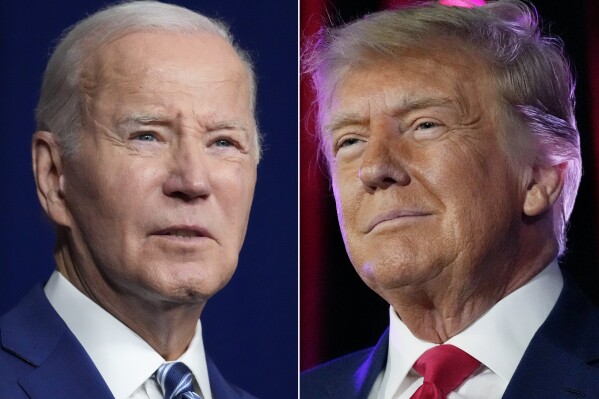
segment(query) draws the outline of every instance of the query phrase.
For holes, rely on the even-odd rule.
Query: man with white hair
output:
[[[599,313],[560,271],[556,258],[565,251],[565,232],[581,176],[579,137],[574,117],[573,80],[560,42],[540,34],[535,10],[518,0],[499,0],[480,7],[452,7],[431,3],[376,13],[344,26],[322,30],[305,53],[304,68],[312,77],[317,96],[321,148],[329,167],[342,233],[351,262],[364,282],[390,304],[390,326],[376,347],[338,359],[305,373],[301,379],[302,398],[438,399],[599,397]]]
[[[150,1],[140,1],[111,6],[79,22],[61,39],[46,68],[36,115],[38,125],[32,141],[33,170],[40,204],[57,229],[56,270],[44,288],[38,287],[0,319],[0,398],[252,398],[249,394],[226,382],[204,351],[199,317],[208,299],[228,283],[235,270],[247,227],[260,155],[260,140],[254,115],[255,87],[252,65],[244,52],[237,47],[224,24],[181,7]]]

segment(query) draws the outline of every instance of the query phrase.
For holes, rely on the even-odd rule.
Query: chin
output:
[[[218,291],[218,288],[206,286],[206,284],[199,286],[190,284],[189,282],[185,284],[173,284],[166,287],[154,288],[150,289],[150,296],[154,298],[159,302],[177,304],[199,304],[204,303]]]
[[[199,265],[187,265],[187,267],[167,268],[165,273],[161,276],[155,275],[149,282],[148,289],[154,292],[157,296],[163,300],[175,302],[197,303],[206,301],[224,287],[230,280],[235,269],[219,265],[209,268]]]
[[[361,278],[370,288],[376,292],[386,291],[408,286],[417,286],[424,283],[436,274],[432,269],[430,264],[418,262],[413,259],[404,259],[401,257],[395,257],[392,259],[375,259],[363,262],[361,266],[356,269]]]

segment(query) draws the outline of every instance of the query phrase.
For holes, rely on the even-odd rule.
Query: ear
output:
[[[38,131],[33,135],[32,146],[32,158],[34,177],[36,185],[38,197],[42,207],[53,222],[59,225],[65,226],[69,225],[69,214],[66,206],[64,192],[63,160],[61,154],[60,147],[54,134],[46,131]]]
[[[565,163],[556,165],[544,166],[535,165],[532,169],[531,180],[527,186],[523,208],[524,214],[528,216],[537,216],[548,210],[558,199],[563,187],[564,177]]]

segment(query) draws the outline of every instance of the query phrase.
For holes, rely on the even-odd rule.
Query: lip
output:
[[[174,239],[187,239],[189,240],[203,238],[207,238],[214,239],[211,233],[206,228],[202,226],[192,225],[173,225],[153,231],[148,236],[160,236],[165,238]]]
[[[365,233],[367,234],[374,230],[379,225],[388,221],[398,220],[412,218],[423,217],[432,215],[432,213],[430,212],[418,209],[399,209],[377,214],[368,224]]]

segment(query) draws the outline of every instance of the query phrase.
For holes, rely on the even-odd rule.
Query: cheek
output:
[[[337,214],[338,219],[341,226],[343,226],[343,216],[344,192],[342,184],[339,179],[337,175],[331,172],[331,185],[333,192]]]
[[[332,171],[332,184],[336,205],[337,215],[343,240],[348,254],[352,259],[360,252],[361,242],[357,229],[358,213],[361,201],[364,194],[360,181],[356,178],[352,178],[353,174],[347,171],[341,175],[338,171]]]
[[[500,234],[504,230],[509,228],[508,224],[518,216],[512,213],[517,209],[518,196],[515,185],[516,181],[507,160],[499,146],[470,145],[462,143],[455,150],[445,152],[450,155],[445,158],[444,169],[436,169],[440,171],[438,178],[440,182],[437,191],[442,197],[450,216],[446,222],[446,228],[459,238],[461,246],[471,245],[478,246],[488,245],[487,241]]]
[[[116,201],[120,197],[125,198],[134,205],[141,206],[150,199],[149,196],[151,192],[157,192],[162,190],[162,185],[165,180],[165,167],[160,163],[155,164],[152,162],[135,162],[137,163],[119,165],[118,169],[114,169],[108,178],[109,182],[106,186],[107,192],[112,194]]]
[[[96,165],[91,163],[80,162],[76,165],[69,165],[68,170],[65,171],[65,196],[69,209],[75,218],[76,225],[80,221],[85,222],[89,220],[98,219],[102,220],[105,215],[111,215],[113,211],[113,207],[111,203],[116,199],[113,191],[111,196],[106,195],[111,192],[112,181],[108,180],[105,175],[98,173]]]
[[[103,173],[103,180],[101,197],[105,198],[106,206],[112,213],[113,217],[120,217],[123,222],[136,216],[147,218],[158,210],[152,207],[158,207],[162,191],[162,185],[165,180],[165,167],[157,160],[140,159],[132,162],[113,163],[113,167]]]
[[[157,197],[161,195],[161,181],[164,175],[163,168],[148,159],[133,159],[122,156],[118,158],[102,159],[93,164],[82,161],[72,181],[71,194],[75,195],[73,206],[83,209],[83,213],[78,215],[79,225],[85,225],[92,221],[92,231],[98,230],[98,234],[106,234],[108,230],[113,230],[109,237],[103,238],[112,240],[118,238],[119,234],[114,234],[114,230],[119,230],[121,235],[139,225],[131,221],[141,222],[157,210],[151,208],[158,205]]]
[[[226,190],[231,193],[231,202],[239,204],[239,211],[243,214],[248,213],[252,202],[256,181],[256,177],[257,173],[255,165],[248,162],[242,163],[235,163],[225,172],[225,176],[223,176],[223,186],[226,186]]]
[[[222,213],[223,220],[227,221],[230,227],[237,230],[243,235],[247,226],[252,201],[256,182],[256,166],[247,162],[242,163],[233,163],[225,165],[214,165],[212,170],[217,172],[211,173],[211,178],[214,194]]]

